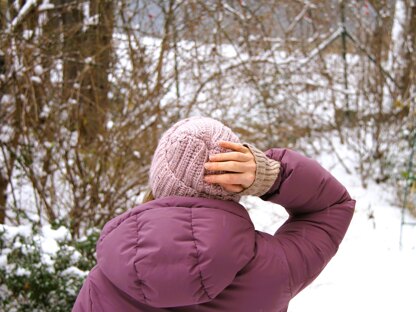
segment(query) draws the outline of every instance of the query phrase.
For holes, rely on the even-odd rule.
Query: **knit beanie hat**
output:
[[[209,184],[204,181],[204,175],[211,173],[204,168],[204,164],[212,154],[223,153],[228,151],[218,145],[218,141],[228,141],[239,143],[238,137],[227,127],[217,120],[205,117],[191,117],[178,122],[165,132],[160,140],[152,160],[150,171],[150,185],[154,198],[160,198],[173,195],[183,196],[213,198],[227,200],[239,201],[240,195],[233,193],[227,191],[217,184]]]

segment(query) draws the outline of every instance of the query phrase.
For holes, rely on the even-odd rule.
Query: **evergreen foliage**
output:
[[[87,235],[79,239],[72,239],[67,228],[61,226],[54,229],[48,226],[20,226],[16,227],[0,225],[0,311],[54,311],[58,312],[71,310],[85,277],[96,262],[95,257],[95,245],[99,236],[99,232],[95,230],[89,231]]]

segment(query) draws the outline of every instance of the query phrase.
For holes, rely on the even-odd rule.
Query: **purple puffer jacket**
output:
[[[236,202],[186,197],[167,197],[146,203],[126,212],[107,223],[97,244],[97,263],[88,276],[78,296],[73,311],[143,312],[178,311],[208,311],[253,312],[286,311],[290,300],[319,274],[336,252],[352,218],[355,204],[344,187],[316,162],[288,149],[272,149],[265,154],[282,163],[278,179],[263,199],[282,205],[290,215],[289,219],[272,235],[256,231],[246,210]]]

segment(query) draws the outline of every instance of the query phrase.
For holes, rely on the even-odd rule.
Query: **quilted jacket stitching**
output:
[[[213,299],[213,296],[210,296],[207,290],[203,280],[202,272],[199,261],[199,251],[197,246],[196,239],[194,234],[193,217],[193,208],[190,208],[190,219],[191,231],[192,237],[196,251],[196,260],[199,273],[199,274],[201,285],[205,293],[209,299]]]

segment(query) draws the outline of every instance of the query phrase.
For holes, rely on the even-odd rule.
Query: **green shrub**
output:
[[[67,228],[61,226],[54,229],[49,224],[41,228],[30,225],[14,227],[0,224],[0,311],[70,311],[74,303],[79,290],[88,272],[95,264],[95,245],[99,236],[99,231],[95,230],[88,231],[88,235],[77,240],[72,239]]]

